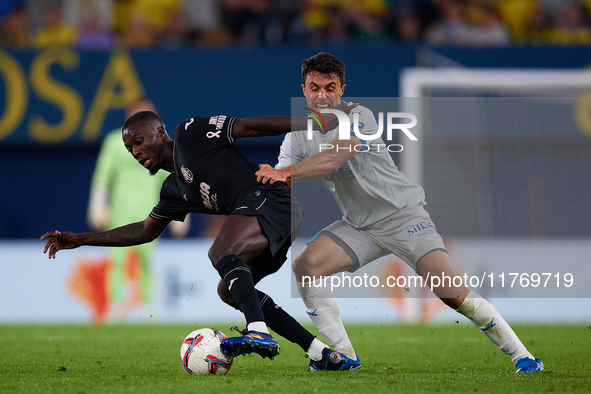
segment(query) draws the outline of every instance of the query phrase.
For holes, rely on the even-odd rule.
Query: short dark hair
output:
[[[305,80],[307,75],[312,72],[318,72],[325,76],[331,76],[335,75],[340,79],[341,85],[345,85],[345,64],[337,57],[328,53],[322,52],[304,60],[302,66],[302,81],[305,85]]]
[[[146,123],[156,123],[160,126],[164,126],[163,120],[155,113],[151,111],[141,111],[134,114],[127,119],[124,123],[122,127],[122,131],[136,126],[136,125]]]

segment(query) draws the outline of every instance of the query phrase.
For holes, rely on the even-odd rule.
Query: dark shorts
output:
[[[287,240],[290,242],[285,251],[286,253],[289,246],[299,231],[303,215],[303,211],[299,202],[291,193],[291,189],[286,186],[267,189],[255,189],[250,192],[230,215],[235,214],[249,216],[256,216],[269,242],[270,257],[274,257],[284,246]]]
[[[252,259],[246,261],[245,263],[249,268],[253,277],[254,284],[256,285],[261,279],[278,271],[287,259],[287,254],[291,244],[291,239],[288,238],[285,242],[273,256],[269,248],[260,255]]]

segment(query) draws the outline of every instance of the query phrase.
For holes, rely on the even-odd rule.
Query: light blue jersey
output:
[[[425,199],[423,188],[419,185],[411,184],[404,174],[398,169],[391,157],[382,138],[372,140],[363,140],[363,144],[352,147],[359,153],[343,164],[339,170],[323,178],[322,181],[334,196],[346,221],[356,228],[367,226],[395,213],[406,206],[418,204]],[[333,139],[338,136],[338,127],[323,134],[315,130],[310,141],[307,137],[308,131],[296,131],[287,134],[281,146],[277,169],[285,168],[303,161],[325,150]],[[352,125],[354,113],[359,113],[358,124],[360,134],[373,135],[379,129],[374,114],[367,107],[359,106],[350,111],[349,118]]]

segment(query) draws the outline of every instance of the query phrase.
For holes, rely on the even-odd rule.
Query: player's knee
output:
[[[295,275],[297,281],[301,281],[301,276],[303,275],[307,275],[306,270],[306,265],[304,260],[302,256],[298,256],[292,263],[292,271]]]
[[[221,258],[217,258],[217,255],[214,250],[213,245],[208,251],[208,257],[210,260],[214,268],[216,267],[217,263]]]
[[[214,243],[208,252],[208,256],[214,268],[222,258],[229,255],[237,255],[241,260],[245,261],[260,255],[268,246],[268,242],[264,236],[257,238],[249,238],[241,240],[235,240],[230,244],[222,244]]]
[[[446,305],[455,310],[457,310],[462,304],[463,303],[465,298],[457,297],[453,298],[441,298],[441,299]]]
[[[292,270],[297,278],[301,278],[303,276],[314,276],[322,274],[320,270],[322,265],[321,259],[316,256],[312,253],[302,253],[293,261],[292,266]]]
[[[218,245],[214,243],[208,252],[208,256],[214,268],[215,268],[220,260],[225,257],[229,255],[236,255],[241,256],[239,254],[234,252],[235,249],[226,248],[222,246]]]
[[[464,286],[460,286],[458,287],[441,287],[434,290],[435,294],[448,306],[453,309],[456,310],[461,306],[469,292],[469,289]]]

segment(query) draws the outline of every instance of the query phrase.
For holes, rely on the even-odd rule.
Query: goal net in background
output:
[[[427,208],[443,237],[454,238],[526,238],[591,237],[591,72],[581,71],[497,70],[453,69],[408,69],[401,74],[401,91],[403,109],[416,115],[419,122],[413,130],[419,141],[405,144],[400,165],[411,181],[422,184],[427,194]]]

